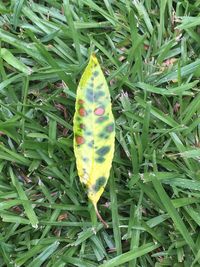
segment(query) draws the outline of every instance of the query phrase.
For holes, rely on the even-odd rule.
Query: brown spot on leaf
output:
[[[80,108],[79,111],[79,115],[81,116],[85,116],[86,114],[86,110],[84,108]]]
[[[84,137],[80,136],[76,136],[76,143],[79,145],[84,144],[85,140]]]
[[[105,109],[102,107],[98,107],[100,108],[96,108],[94,111],[95,115],[100,116],[101,116],[105,113]]]
[[[78,100],[78,104],[82,105],[83,103],[84,105],[84,100],[80,99]]]
[[[85,129],[85,127],[86,129],[85,124],[81,123],[80,126],[81,129]]]

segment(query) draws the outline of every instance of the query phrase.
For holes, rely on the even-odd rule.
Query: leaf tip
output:
[[[96,58],[96,55],[94,51],[91,55],[91,57]]]
[[[98,62],[97,58],[95,53],[92,53],[91,56],[91,61],[95,64],[99,63]]]

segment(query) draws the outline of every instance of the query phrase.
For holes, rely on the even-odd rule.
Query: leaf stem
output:
[[[99,212],[96,204],[94,204],[95,211],[98,218],[103,224],[105,227],[105,228],[109,228],[109,226],[104,220],[101,216]]]

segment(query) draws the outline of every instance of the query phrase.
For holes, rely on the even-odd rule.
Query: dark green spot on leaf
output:
[[[94,96],[95,101],[97,101],[106,94],[102,91],[97,91]]]
[[[103,139],[107,139],[109,137],[108,133],[104,132],[103,132],[99,134],[99,137]]]
[[[106,179],[103,175],[102,177],[99,177],[96,181],[95,185],[93,187],[94,191],[97,192],[101,189],[101,187],[105,185],[106,181]]]
[[[102,83],[98,85],[97,88],[97,89],[101,89],[103,87],[103,83]]]
[[[97,77],[99,75],[99,71],[94,71],[93,74],[94,77]]]
[[[103,163],[105,160],[105,158],[101,157],[99,157],[95,159],[97,163]]]
[[[97,123],[101,123],[107,120],[108,120],[108,116],[103,116],[99,117],[96,121]]]
[[[88,145],[88,146],[92,148],[94,145],[94,141],[93,140],[89,142]]]
[[[106,126],[105,130],[110,133],[114,131],[114,123],[110,123],[110,124]]]
[[[99,156],[103,156],[107,154],[110,150],[110,146],[103,146],[103,147],[98,149],[96,152]]]
[[[86,133],[86,135],[91,136],[92,134],[92,132],[90,131],[86,131],[85,135]]]
[[[93,102],[94,100],[93,90],[88,88],[86,91],[86,98],[89,102]]]

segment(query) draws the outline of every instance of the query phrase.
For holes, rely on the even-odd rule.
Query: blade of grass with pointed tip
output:
[[[195,256],[196,251],[196,247],[194,242],[186,226],[181,218],[179,214],[173,205],[171,201],[163,187],[159,180],[155,177],[152,177],[152,182],[154,186],[154,187],[158,194],[163,205],[167,211],[169,215],[173,221],[176,227],[179,231],[183,237],[186,242],[189,246],[194,254]]]
[[[31,204],[28,199],[28,198],[21,185],[17,179],[11,167],[10,166],[9,171],[12,182],[16,189],[20,199],[23,200],[25,200],[25,203],[23,205],[27,216],[30,221],[31,225],[35,228],[37,228],[39,223],[37,217],[33,208]]]
[[[99,267],[111,267],[120,266],[120,265],[130,261],[134,259],[138,258],[158,248],[161,245],[156,245],[153,243],[148,243],[146,244],[128,252],[124,253],[123,253],[120,255],[107,261],[106,263],[100,265]]]
[[[28,67],[22,62],[15,57],[8,49],[2,48],[0,50],[0,56],[9,64],[13,67],[26,74],[29,75],[31,74],[31,69]]]
[[[64,10],[65,14],[69,27],[71,31],[72,37],[74,41],[75,46],[78,59],[80,64],[84,61],[83,60],[80,47],[79,37],[79,33],[75,28],[74,23],[71,12],[71,7],[69,3],[69,0],[64,0],[63,2],[64,6]]]

